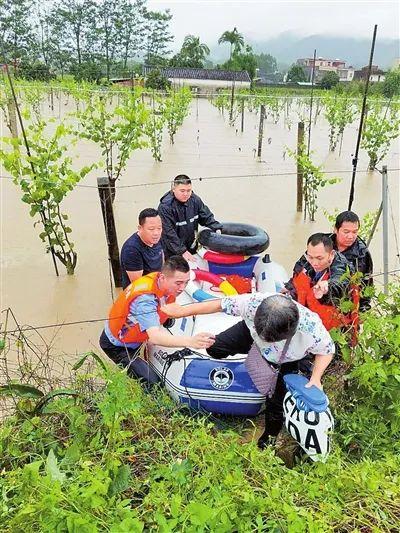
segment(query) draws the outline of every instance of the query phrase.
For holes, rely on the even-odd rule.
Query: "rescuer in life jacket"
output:
[[[152,343],[167,347],[188,347],[197,349],[208,348],[214,343],[214,336],[209,333],[199,333],[192,337],[172,335],[161,326],[170,318],[160,310],[161,306],[175,301],[176,297],[183,292],[189,280],[189,266],[186,260],[180,256],[173,256],[165,261],[160,272],[150,273],[135,280],[123,291],[110,309],[109,316],[99,342],[102,349],[115,363],[127,369],[128,375],[143,379],[149,383],[154,383],[158,381],[158,377],[145,360],[139,357],[140,346],[148,340]]]
[[[342,254],[334,249],[330,236],[322,233],[317,233],[310,236],[307,242],[307,251],[295,264],[292,277],[285,285],[281,292],[288,293],[296,300],[318,314],[327,330],[340,326],[340,320],[338,316],[338,307],[341,298],[346,297],[349,292],[350,275],[354,270],[352,266]]]

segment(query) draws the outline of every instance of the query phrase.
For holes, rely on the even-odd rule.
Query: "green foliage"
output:
[[[360,525],[367,531],[396,531],[400,509],[400,488],[398,477],[400,465],[399,403],[400,293],[398,286],[393,288],[389,299],[382,295],[376,297],[374,311],[365,316],[358,346],[347,363],[344,376],[337,370],[324,380],[336,421],[334,450],[326,464],[299,463],[292,469],[286,469],[272,448],[260,452],[253,443],[241,444],[240,430],[226,421],[215,421],[204,415],[191,416],[173,403],[162,389],[157,388],[152,396],[144,393],[137,381],[129,379],[124,372],[100,367],[103,386],[76,399],[60,398],[48,405],[42,414],[28,418],[14,416],[4,420],[0,430],[0,452],[2,459],[0,529],[6,532],[21,531],[137,532],[148,531],[220,531],[225,533],[240,531],[347,532],[360,530]]]
[[[171,143],[174,144],[174,137],[178,128],[182,125],[185,118],[188,115],[191,101],[191,92],[189,88],[184,87],[178,91],[171,91],[164,103],[164,114],[166,121]]]
[[[55,74],[50,70],[49,66],[39,61],[30,62],[28,61],[24,61],[19,64],[18,68],[15,73],[17,78],[22,78],[26,80],[32,80],[49,81],[54,78],[55,78]]]
[[[386,73],[385,78],[382,84],[382,92],[386,98],[392,98],[396,96],[400,96],[400,67],[392,70]]]
[[[388,107],[383,115],[380,107],[373,107],[368,113],[364,123],[364,128],[362,134],[361,147],[366,150],[370,159],[369,163],[369,167],[372,171],[379,162],[383,160],[389,150],[391,142],[398,137],[400,130],[400,120],[397,114],[393,114],[388,117],[387,114]]]
[[[41,224],[42,230],[38,237],[46,244],[46,252],[52,251],[57,259],[65,266],[68,274],[73,274],[77,263],[77,255],[71,237],[72,228],[67,225],[68,215],[61,212],[61,202],[74,186],[90,172],[94,165],[82,167],[79,171],[72,169],[72,158],[66,155],[69,148],[76,140],[72,135],[73,131],[63,123],[58,124],[53,133],[46,133],[48,123],[41,119],[37,119],[36,123],[31,123],[26,129],[26,133],[30,154],[26,152],[22,138],[4,138],[3,142],[10,150],[0,149],[0,158],[5,168],[13,177],[14,183],[19,186],[23,194],[21,200],[30,206],[30,216],[37,218],[34,225]]]
[[[236,71],[247,71],[251,79],[255,77],[257,62],[256,57],[253,52],[251,46],[247,45],[240,48],[236,48],[228,61],[222,65],[223,70],[224,69]]]
[[[338,178],[326,178],[322,171],[322,167],[314,164],[307,152],[305,145],[303,145],[297,153],[288,149],[288,154],[295,159],[298,165],[300,166],[303,179],[304,215],[305,219],[308,215],[310,221],[315,221],[315,214],[318,208],[317,203],[318,192],[320,188],[324,187],[329,184],[334,184],[341,180]]]
[[[154,160],[160,162],[162,161],[161,154],[161,149],[163,137],[163,131],[167,118],[165,112],[165,104],[162,99],[156,98],[153,94],[153,108],[149,119],[146,124],[145,132],[148,137],[152,153]]]
[[[111,99],[107,92],[94,94],[90,96],[83,111],[78,111],[76,115],[80,123],[81,128],[79,134],[81,138],[90,140],[98,145],[105,160],[105,171],[114,190],[116,180],[120,177],[121,173],[126,167],[128,161],[133,151],[142,148],[147,145],[144,139],[144,127],[149,117],[149,113],[141,99],[141,90],[123,92],[120,103],[113,107]]]
[[[186,35],[183,43],[180,52],[174,56],[170,61],[170,66],[174,67],[203,68],[206,57],[210,54],[210,50],[206,44],[200,42],[200,38],[192,35]]]
[[[218,44],[226,43],[230,43],[230,55],[229,59],[232,59],[233,52],[239,52],[244,45],[244,39],[242,35],[238,31],[236,27],[231,31],[228,30],[224,32],[218,40]]]
[[[322,101],[325,108],[325,117],[330,124],[329,145],[329,150],[334,151],[340,138],[342,138],[345,127],[353,122],[356,112],[352,101],[345,97],[335,95],[333,96],[329,96]]]
[[[276,72],[278,68],[277,65],[277,61],[275,57],[269,54],[263,53],[262,53],[255,56],[257,61],[257,65],[261,70],[267,74],[271,74]]]
[[[305,72],[303,68],[299,65],[295,64],[293,64],[290,68],[287,75],[287,81],[296,82],[305,82],[307,81],[307,77]]]
[[[340,80],[339,76],[336,72],[330,71],[332,72],[326,72],[323,76],[320,83],[321,88],[326,89],[331,89],[337,85],[338,85]]]
[[[171,83],[162,73],[159,69],[154,69],[147,75],[146,82],[146,87],[154,90],[158,90],[165,91],[171,87]]]

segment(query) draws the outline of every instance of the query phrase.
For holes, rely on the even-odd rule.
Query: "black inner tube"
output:
[[[222,233],[218,234],[207,228],[203,229],[198,236],[199,243],[213,251],[232,255],[236,254],[251,255],[259,254],[267,249],[269,245],[269,236],[263,229],[256,226],[245,224],[228,222],[223,224]]]

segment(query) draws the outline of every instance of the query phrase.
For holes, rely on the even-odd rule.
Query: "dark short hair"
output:
[[[190,268],[188,262],[183,257],[178,255],[175,255],[168,258],[164,263],[161,269],[161,272],[167,275],[172,274],[177,271],[184,273],[189,272]]]
[[[153,208],[147,208],[142,210],[139,214],[138,220],[140,225],[142,226],[145,222],[146,218],[153,218],[159,216],[159,211]]]
[[[344,211],[337,216],[335,222],[335,228],[338,229],[342,226],[344,222],[346,222],[357,223],[359,227],[360,226],[360,222],[359,218],[357,214],[351,211]]]
[[[307,241],[307,245],[311,244],[311,246],[317,246],[317,245],[322,243],[326,251],[332,251],[333,249],[333,243],[329,235],[322,233],[315,233],[309,237]]]
[[[254,323],[255,329],[260,338],[268,342],[275,342],[287,339],[295,334],[299,320],[299,312],[296,303],[288,296],[278,294],[267,297],[262,301],[255,312]]]
[[[181,185],[186,185],[191,184],[191,180],[187,175],[181,174],[182,175],[178,175],[174,178],[173,183],[174,186]]]

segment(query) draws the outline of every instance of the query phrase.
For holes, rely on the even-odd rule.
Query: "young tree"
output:
[[[144,129],[149,116],[149,112],[141,101],[141,92],[137,90],[123,93],[121,103],[113,109],[109,98],[105,95],[92,95],[83,111],[76,113],[81,126],[80,136],[96,143],[100,148],[105,159],[105,168],[114,198],[115,194],[115,183],[125,168],[133,151],[146,146]]]
[[[296,82],[303,82],[307,81],[307,78],[305,73],[303,69],[300,65],[294,64],[293,64],[289,70],[287,76],[287,81]]]
[[[69,275],[73,274],[77,263],[77,255],[70,235],[72,231],[67,222],[68,216],[61,211],[61,204],[66,195],[72,190],[76,184],[88,174],[94,165],[83,167],[77,171],[71,157],[67,155],[68,150],[71,145],[71,137],[72,131],[62,123],[58,125],[52,134],[46,135],[47,125],[42,119],[29,125],[26,131],[30,151],[29,155],[26,151],[21,137],[12,139],[8,137],[4,139],[12,150],[0,150],[0,159],[6,169],[13,177],[14,183],[19,186],[23,194],[22,201],[30,206],[30,216],[38,219],[34,225],[41,224],[42,230],[38,237],[46,244],[46,252],[52,251],[54,255],[65,267]]]
[[[200,38],[192,35],[187,35],[185,38],[180,52],[173,57],[170,62],[171,66],[176,66],[196,68],[203,68],[205,59],[209,55],[210,51],[207,45],[200,42]]]
[[[330,89],[334,87],[339,84],[340,79],[338,74],[336,72],[330,71],[331,72],[326,72],[323,76],[320,83],[321,88],[326,89]]]
[[[218,44],[226,43],[230,43],[230,55],[229,60],[232,60],[233,51],[239,51],[244,45],[244,39],[242,35],[238,31],[236,27],[231,31],[225,31],[218,40]]]

